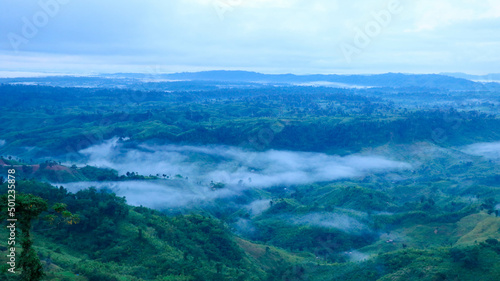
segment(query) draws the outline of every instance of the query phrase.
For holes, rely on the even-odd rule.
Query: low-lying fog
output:
[[[468,154],[478,156],[482,156],[489,159],[496,160],[500,160],[500,142],[494,142],[490,143],[478,143],[470,145],[465,147],[462,151]]]
[[[376,174],[390,181],[405,178],[407,173],[418,169],[437,159],[447,159],[449,166],[463,161],[473,161],[476,155],[489,159],[500,160],[500,143],[480,143],[456,149],[443,148],[431,143],[418,143],[410,145],[380,147],[363,153],[343,157],[317,153],[269,150],[261,153],[228,146],[132,145],[115,138],[99,145],[80,151],[84,160],[80,163],[115,169],[122,175],[128,172],[134,172],[144,175],[159,175],[160,180],[136,180],[113,182],[86,182],[72,183],[63,185],[70,191],[74,192],[92,186],[109,189],[119,196],[125,196],[129,204],[176,212],[196,208],[206,208],[213,210],[233,210],[229,212],[241,214],[235,217],[232,226],[238,233],[252,236],[256,230],[253,220],[271,207],[269,196],[261,196],[252,189],[261,189],[286,190],[289,186],[345,179],[355,179]],[[315,212],[300,214],[278,214],[269,216],[274,220],[287,222],[292,225],[308,225],[331,229],[337,229],[350,233],[362,233],[370,231],[365,212],[336,208],[335,212]],[[355,251],[346,253],[354,261],[366,259],[366,255]],[[214,183],[224,183],[224,188],[211,188]]]
[[[184,146],[174,145],[158,146],[142,145],[129,147],[115,138],[102,144],[85,149],[80,152],[85,158],[86,164],[115,169],[121,174],[128,172],[136,172],[142,175],[166,175],[166,179],[150,181],[135,181],[90,183],[86,182],[68,184],[64,186],[73,191],[91,186],[111,188],[118,196],[126,196],[128,202],[133,205],[141,205],[163,209],[201,203],[219,198],[237,196],[249,188],[266,188],[278,186],[289,186],[365,176],[369,174],[410,169],[410,164],[375,155],[354,155],[343,157],[317,153],[270,150],[263,152],[253,152],[234,147],[220,146]],[[210,187],[211,182],[225,184],[225,187],[214,191]],[[258,209],[255,203],[251,209]]]

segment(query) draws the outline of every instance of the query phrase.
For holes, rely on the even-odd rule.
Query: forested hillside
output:
[[[385,76],[348,78],[383,83],[384,87],[342,88],[291,85],[284,75],[282,84],[225,80],[142,82],[136,77],[76,78],[54,78],[49,86],[39,79],[40,85],[18,85],[27,81],[8,81],[0,86],[0,179],[3,209],[8,209],[9,171],[15,170],[16,191],[20,200],[37,203],[40,213],[32,214],[30,227],[18,232],[19,240],[30,232],[35,254],[24,260],[34,263],[39,259],[45,280],[404,280],[498,280],[500,276],[500,143],[499,95],[495,87],[443,76],[412,77],[390,74]],[[3,280],[19,280],[7,271],[8,231],[1,231],[0,242]],[[383,81],[403,79],[407,81],[400,87]],[[99,86],[68,87],[76,81]],[[457,81],[460,89],[446,86]],[[23,252],[19,243],[17,253]]]

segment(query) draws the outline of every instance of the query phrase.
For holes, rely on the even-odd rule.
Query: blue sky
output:
[[[0,2],[0,71],[37,71],[67,73],[144,72],[173,72],[218,69],[237,69],[271,73],[338,73],[342,74],[355,73],[412,72],[417,73],[462,72],[474,74],[498,73],[500,64],[500,1],[496,0],[399,0],[361,0],[351,1],[329,0],[160,0],[83,1],[69,0],[5,0]]]

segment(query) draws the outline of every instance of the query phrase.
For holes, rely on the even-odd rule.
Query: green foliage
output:
[[[22,270],[19,278],[22,281],[36,281],[41,280],[44,275],[43,268],[39,258],[32,246],[33,242],[30,234],[31,230],[32,220],[37,219],[41,213],[47,210],[48,206],[47,201],[39,197],[29,194],[17,193],[15,197],[15,213],[18,226],[22,233],[21,241],[22,251],[19,257],[19,266]],[[5,194],[2,198],[2,209],[7,209],[7,197]]]
[[[189,215],[191,216],[176,217],[172,219],[171,223],[176,225],[176,231],[170,234],[169,240],[175,241],[176,245],[187,252],[191,253],[195,256],[212,261],[221,262],[227,265],[232,265],[237,266],[243,258],[243,253],[238,249],[221,223],[218,223],[212,219],[204,217],[200,215]],[[189,247],[189,241],[193,241],[206,246],[202,249]]]
[[[316,87],[261,87],[257,89],[218,89],[219,85],[173,82],[161,86],[174,92],[115,89],[95,89],[0,85],[0,104],[1,138],[6,141],[0,152],[30,158],[63,155],[71,157],[80,150],[114,137],[131,137],[119,141],[125,146],[145,142],[160,144],[166,143],[236,145],[253,150],[282,149],[341,154],[383,152],[398,160],[407,161],[409,157],[422,157],[410,170],[309,185],[250,190],[235,199],[219,198],[212,207],[195,206],[184,215],[169,216],[143,207],[128,207],[125,200],[106,190],[86,189],[74,194],[42,182],[145,180],[157,178],[129,172],[120,177],[116,171],[89,166],[67,168],[51,160],[36,164],[36,160],[0,158],[0,176],[15,166],[19,176],[20,201],[31,203],[22,215],[25,222],[22,232],[26,238],[33,232],[35,239],[23,239],[24,279],[38,280],[44,267],[49,280],[362,280],[498,280],[500,275],[498,240],[500,222],[495,210],[499,201],[499,167],[496,163],[459,152],[440,154],[441,148],[499,139],[500,122],[494,107],[482,112],[462,101],[484,97],[468,92],[431,92],[418,89],[403,89],[399,92],[389,89],[346,90]],[[363,224],[362,230],[296,219],[312,213],[331,214],[333,219],[346,218]],[[249,226],[243,237],[253,239],[255,243],[238,238],[230,232],[240,219],[247,220]],[[272,202],[266,211],[251,213],[247,206],[256,200],[265,200]],[[213,190],[231,188],[223,183],[212,183]],[[124,98],[140,94],[141,99],[133,103]],[[450,109],[446,102],[454,102],[461,110]],[[418,153],[419,148],[432,154]],[[45,220],[34,220],[42,214]],[[6,184],[0,189],[5,195]]]
[[[478,266],[479,260],[478,262],[479,254],[479,248],[477,247],[470,247],[466,249],[452,248],[450,251],[450,255],[453,261],[462,263],[462,267],[463,266],[470,268],[474,268]]]
[[[49,200],[54,197],[65,203],[54,203],[50,211],[53,218],[65,221],[76,215],[80,216],[80,222],[76,224],[61,223],[54,229],[53,222],[46,220],[37,221],[33,230],[44,243],[57,243],[58,247],[51,251],[55,263],[67,269],[80,274],[90,280],[120,280],[125,277],[143,280],[227,280],[231,276],[239,276],[240,280],[262,280],[266,274],[257,263],[249,261],[243,250],[235,243],[234,239],[222,222],[199,215],[168,217],[156,211],[141,207],[133,208],[125,204],[125,200],[110,193],[100,192],[93,188],[80,191],[75,194],[69,193],[63,189],[32,181],[20,181],[17,189],[26,190],[46,196]],[[31,194],[24,202],[33,203],[36,208],[31,209],[30,216],[35,216],[48,209],[48,203]],[[38,278],[34,272],[41,272],[42,263],[35,264],[37,256],[32,247],[27,253],[26,257],[32,270],[28,272],[32,278]],[[80,257],[87,257],[85,261],[64,261],[61,257],[66,257],[70,251],[76,251]]]
[[[109,169],[105,169],[89,166],[88,165],[84,167],[77,170],[84,175],[88,180],[93,181],[115,181],[119,179],[118,173],[116,171]]]
[[[53,87],[0,85],[0,100],[4,100],[6,105],[22,105],[14,109],[6,107],[0,113],[0,119],[4,125],[0,130],[0,134],[9,144],[0,148],[0,153],[8,152],[33,157],[73,153],[116,136],[129,136],[134,141],[150,141],[176,143],[245,145],[259,149],[270,148],[345,153],[386,144],[389,139],[395,143],[405,143],[421,141],[435,142],[436,137],[433,133],[437,127],[443,137],[443,144],[462,144],[500,137],[496,130],[490,129],[500,127],[500,120],[493,116],[476,111],[438,110],[431,109],[411,110],[396,107],[393,102],[381,99],[374,94],[366,93],[362,96],[350,90],[333,89],[314,87],[267,88],[263,89],[199,91],[166,93],[162,92],[138,92],[127,90],[109,89],[61,88]],[[143,96],[138,104],[128,104],[118,97]],[[258,135],[262,130],[273,130],[272,138],[268,140]],[[40,174],[53,180],[54,171],[42,169]],[[28,153],[20,149],[27,146],[39,148]],[[112,173],[99,174],[103,180],[114,177]],[[71,172],[63,174],[63,180],[71,178]],[[455,93],[454,98],[460,100],[462,93]],[[40,101],[40,92],[44,92],[44,99]],[[427,94],[434,100],[440,98]],[[39,120],[44,120],[41,128]]]

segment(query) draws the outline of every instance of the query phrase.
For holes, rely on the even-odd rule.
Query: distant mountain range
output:
[[[215,81],[228,82],[278,83],[295,84],[299,84],[317,82],[327,82],[346,85],[353,85],[371,87],[386,87],[397,88],[408,87],[431,88],[457,90],[476,89],[482,85],[475,82],[468,78],[454,77],[450,75],[434,74],[412,74],[392,73],[369,75],[334,75],[336,74],[324,75],[319,74],[311,75],[277,74],[264,74],[255,72],[241,71],[229,71],[219,70],[217,71],[188,72],[169,74],[149,75],[150,78],[177,80]],[[111,77],[140,78],[148,78],[147,74],[136,74],[119,73],[110,75]]]
[[[460,73],[426,74],[414,74],[392,73],[368,75],[324,75],[320,74],[310,75],[280,74],[264,74],[255,72],[219,70],[215,71],[189,72],[165,74],[122,73],[106,74],[91,76],[60,76],[17,78],[0,78],[0,83],[10,83],[37,84],[55,86],[78,86],[101,87],[111,87],[119,85],[129,85],[140,82],[160,82],[167,83],[171,81],[200,81],[204,84],[226,84],[231,83],[250,84],[268,84],[329,86],[339,88],[362,87],[372,87],[418,89],[431,89],[461,91],[468,90],[500,90],[500,83],[485,83],[480,81],[500,81],[500,74],[494,74],[483,76],[477,76]]]
[[[489,74],[485,75],[473,75],[462,73],[442,73],[440,74],[452,77],[465,79],[475,81],[500,81],[500,73]]]

